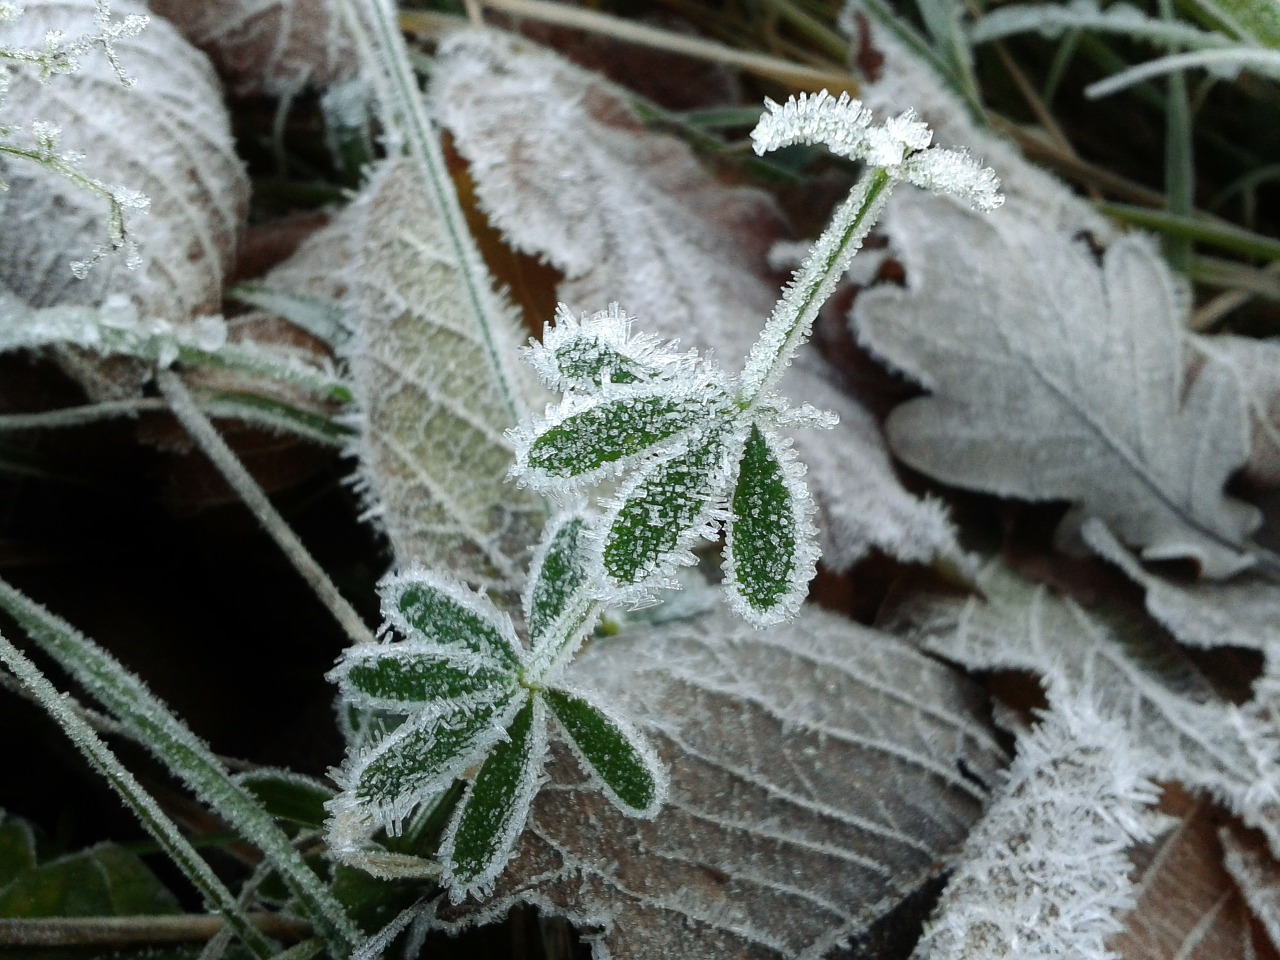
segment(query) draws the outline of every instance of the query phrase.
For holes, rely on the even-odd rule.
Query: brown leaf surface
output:
[[[237,94],[264,93],[277,96],[291,94],[308,85],[322,87],[355,74],[359,66],[356,51],[337,4],[332,0],[160,0],[149,0],[152,10],[173,22],[191,42],[207,52]]]
[[[1222,817],[1211,805],[1173,788],[1167,790],[1161,809],[1179,819],[1175,827],[1138,856],[1138,903],[1125,922],[1125,930],[1108,944],[1126,960],[1236,960],[1251,956],[1273,960],[1278,956],[1268,940],[1254,926],[1247,904],[1222,864],[1222,848],[1217,835]]]
[[[946,867],[981,811],[985,789],[1005,760],[985,716],[985,699],[977,686],[889,637],[808,607],[794,624],[756,631],[725,612],[597,642],[574,667],[577,678],[645,726],[673,776],[669,801],[654,821],[627,820],[589,785],[565,750],[557,750],[515,857],[484,906],[438,907],[438,925],[452,929],[501,917],[518,902],[567,918],[595,939],[595,956],[618,958],[816,958],[865,928]]]

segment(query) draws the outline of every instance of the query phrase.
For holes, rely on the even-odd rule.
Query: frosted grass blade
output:
[[[208,805],[238,833],[261,850],[298,901],[299,906],[335,955],[344,956],[363,938],[345,910],[249,791],[235,780],[203,742],[133,675],[111,656],[59,618],[0,579],[0,606],[21,626],[28,636],[109,711],[204,803]]]
[[[86,758],[92,767],[106,779],[165,853],[196,887],[208,905],[220,913],[254,955],[265,960],[275,955],[276,949],[244,913],[236,897],[226,888],[175,825],[89,726],[81,719],[74,704],[56,689],[25,656],[0,634],[0,658],[19,680],[35,693],[40,703]]]

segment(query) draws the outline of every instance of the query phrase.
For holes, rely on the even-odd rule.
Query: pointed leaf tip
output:
[[[649,819],[656,815],[664,802],[667,786],[665,771],[653,748],[639,731],[577,693],[561,689],[547,689],[544,695],[580,763],[598,782],[605,795],[621,810],[629,815]]]
[[[734,609],[757,627],[789,620],[798,612],[816,568],[818,551],[812,518],[814,507],[802,477],[803,469],[790,449],[753,423],[741,457],[726,538],[725,586]]]

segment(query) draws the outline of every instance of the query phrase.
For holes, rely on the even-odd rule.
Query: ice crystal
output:
[[[655,753],[638,730],[588,695],[563,683],[563,671],[594,623],[597,609],[586,558],[592,548],[586,516],[571,512],[552,521],[536,554],[523,600],[529,644],[522,643],[510,618],[485,597],[446,577],[418,569],[387,578],[382,586],[385,622],[382,643],[349,650],[332,674],[348,707],[406,718],[400,725],[356,749],[336,778],[344,791],[330,803],[330,844],[340,858],[355,863],[370,864],[369,837],[377,826],[394,835],[415,809],[431,802],[478,765],[442,836],[439,853],[442,877],[454,902],[489,891],[509,858],[543,778],[550,719],[554,719],[581,766],[618,808],[631,816],[652,817],[662,804],[666,779]]]

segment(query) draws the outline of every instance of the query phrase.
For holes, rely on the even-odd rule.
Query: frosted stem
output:
[[[206,941],[229,926],[222,917],[200,914],[178,915],[142,915],[119,917],[107,916],[0,919],[0,947],[11,948],[83,947],[110,948]],[[267,936],[291,939],[307,936],[311,929],[306,925],[278,913],[247,913],[247,919]]]
[[[135,417],[140,413],[164,410],[169,408],[164,401],[149,398],[110,401],[50,411],[32,413],[0,415],[0,432],[33,429],[48,429],[80,426],[115,417]]]
[[[777,304],[760,337],[753,346],[743,375],[739,401],[744,407],[753,405],[775,385],[800,348],[808,339],[820,307],[830,296],[875,223],[892,189],[894,180],[885,168],[873,167],[866,172],[837,212]]]
[[[341,7],[377,90],[385,131],[421,167],[424,187],[435,204],[445,230],[456,253],[456,265],[482,342],[511,424],[519,423],[527,413],[509,353],[495,335],[495,318],[501,315],[490,278],[473,240],[446,167],[437,134],[427,112],[399,26],[396,12],[386,0],[342,0]]]
[[[207,904],[221,914],[255,955],[264,959],[273,957],[276,952],[273,946],[242,911],[234,895],[227,889],[180,831],[92,729],[81,719],[68,696],[58,691],[28,659],[4,636],[0,634],[0,660],[27,687],[34,692],[43,707],[86,758],[92,767],[107,780],[161,848],[197,888]]]
[[[157,373],[157,382],[174,415],[279,547],[355,644],[371,643],[375,640],[371,632],[271,503],[269,499],[196,404],[195,400],[177,375],[168,370]]]

